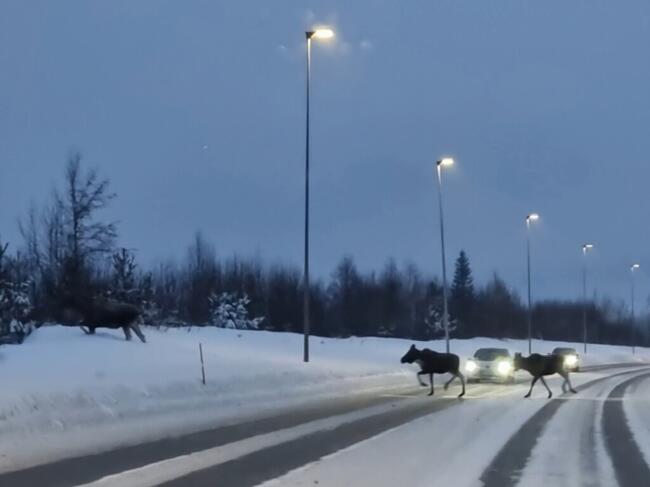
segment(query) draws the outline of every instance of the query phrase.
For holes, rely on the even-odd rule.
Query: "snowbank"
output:
[[[121,331],[103,331],[94,336],[85,335],[78,329],[52,326],[38,329],[24,345],[0,347],[0,472],[55,459],[205,428],[320,398],[391,388],[410,387],[414,384],[413,367],[400,365],[399,360],[412,341],[380,338],[312,339],[312,362],[302,363],[302,336],[297,334],[205,328],[160,330],[146,329],[148,343],[125,342]],[[629,348],[593,345],[584,360],[585,365],[640,360],[648,356],[645,349],[632,356]],[[452,350],[465,358],[479,347],[494,346],[510,348],[514,352],[527,350],[527,342],[513,340],[473,339],[452,341]],[[202,386],[198,344],[203,343],[208,385]],[[547,352],[561,343],[535,342],[534,351]],[[445,343],[438,341],[419,345],[442,351]]]

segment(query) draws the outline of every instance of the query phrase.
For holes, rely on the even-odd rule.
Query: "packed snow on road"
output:
[[[302,363],[302,336],[297,334],[219,329],[213,327],[185,329],[146,329],[148,344],[124,341],[121,331],[100,331],[94,336],[84,334],[78,329],[46,325],[33,333],[23,345],[0,347],[0,371],[3,387],[0,404],[0,470],[6,471],[59,459],[231,423],[294,406],[334,397],[363,393],[399,393],[401,389],[414,388],[417,367],[399,364],[400,358],[413,342],[408,340],[373,338],[328,339],[312,337],[312,362]],[[397,435],[397,441],[424,441],[416,435],[432,422],[453,424],[457,435],[435,438],[436,444],[458,449],[466,439],[475,435],[474,425],[478,422],[489,424],[484,443],[476,442],[454,461],[466,462],[468,457],[485,459],[541,402],[520,403],[508,416],[490,421],[490,415],[503,409],[509,388],[503,385],[506,397],[496,397],[491,401],[470,401],[480,395],[481,386],[469,384],[468,401],[461,410],[462,422],[451,409],[417,421],[398,432],[387,432],[382,436]],[[649,353],[641,348],[634,356],[627,347],[592,345],[588,354],[582,358],[584,365],[645,361]],[[481,347],[509,348],[511,352],[527,352],[527,341],[476,338],[452,341],[451,348],[463,361]],[[544,354],[563,344],[581,350],[577,344],[535,341],[534,350]],[[202,344],[205,362],[206,384],[202,384],[198,344]],[[444,351],[444,341],[431,341],[417,346]],[[589,373],[574,375],[576,384]],[[364,450],[359,446],[357,454],[363,462]],[[538,398],[546,397],[541,389],[536,389]]]

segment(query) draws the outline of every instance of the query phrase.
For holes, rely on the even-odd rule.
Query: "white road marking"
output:
[[[140,467],[104,477],[98,480],[78,487],[121,487],[125,485],[136,487],[152,487],[164,482],[179,478],[196,471],[212,467],[257,451],[296,439],[316,432],[331,430],[343,425],[386,412],[395,410],[395,401],[384,404],[310,422],[300,425],[260,435],[201,451],[164,460]],[[468,393],[464,399],[496,399],[512,395],[517,395],[527,390],[527,384],[518,384],[501,386],[497,384],[468,387]],[[454,393],[448,392],[429,398],[424,394],[389,393],[379,394],[383,397],[399,399],[418,399],[422,401],[440,399],[455,399],[460,386],[452,386]],[[578,399],[599,400],[595,398],[582,398]],[[577,396],[561,398],[569,400]]]
[[[382,394],[378,395],[381,397],[396,398],[400,398],[417,399],[422,397],[420,396],[413,395],[407,394],[395,394],[385,393],[387,394]]]
[[[152,487],[168,481],[182,477],[196,471],[215,466],[251,453],[293,440],[317,432],[331,430],[343,425],[376,415],[395,410],[395,402],[390,402],[385,404],[309,422],[297,426],[259,435],[205,450],[164,460],[140,467],[104,477],[98,480],[78,487],[122,487],[126,485],[130,487]]]

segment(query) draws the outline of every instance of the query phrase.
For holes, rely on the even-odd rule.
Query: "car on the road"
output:
[[[574,348],[566,347],[556,347],[552,352],[552,354],[562,356],[564,359],[564,364],[566,369],[573,372],[579,372],[581,363],[579,354]]]
[[[490,381],[508,382],[512,383],[514,380],[514,368],[513,359],[508,349],[502,348],[480,348],[474,353],[473,357],[468,359],[465,363],[464,372],[470,382],[483,380]]]

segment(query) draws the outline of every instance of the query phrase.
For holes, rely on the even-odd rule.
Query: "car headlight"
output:
[[[578,359],[576,355],[566,355],[564,360],[564,364],[567,366],[572,367],[578,364]]]
[[[511,373],[513,369],[513,364],[508,361],[503,360],[505,361],[500,361],[497,365],[497,372],[501,375],[507,375]]]
[[[465,365],[465,368],[466,372],[470,373],[474,373],[477,370],[478,366],[476,362],[472,360],[468,360]]]

